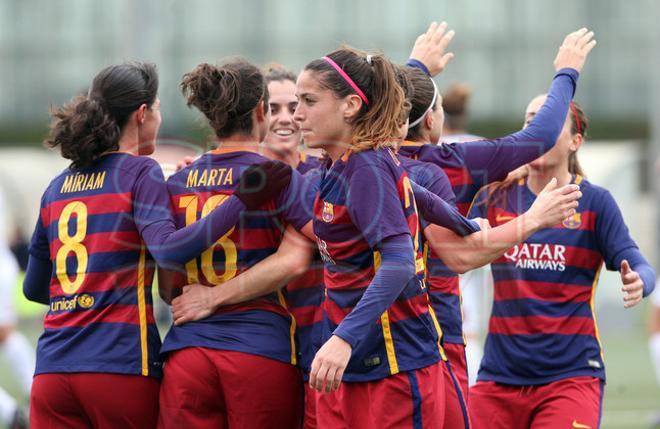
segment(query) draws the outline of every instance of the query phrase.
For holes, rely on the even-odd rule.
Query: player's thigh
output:
[[[158,400],[160,381],[156,378],[137,375],[114,374],[104,373],[80,373],[71,375],[71,384],[78,398],[85,398],[82,402],[82,408],[95,429],[111,429],[115,428],[138,429],[155,429],[158,416]]]
[[[542,387],[539,392],[543,399],[536,411],[534,418],[530,427],[534,429],[567,428],[588,428],[595,429],[599,427],[602,407],[603,384],[599,379],[592,377],[574,377],[552,383]]]
[[[213,356],[225,400],[228,419],[230,428],[253,427],[278,429],[298,428],[302,425],[303,403],[303,395],[302,374],[296,366],[277,360],[245,353],[226,351],[220,351]]]
[[[226,404],[220,387],[217,369],[213,357],[219,351],[202,348],[192,347],[176,351],[169,354],[164,367],[164,375],[160,387],[158,429],[177,429],[183,427],[208,428],[216,428],[221,429],[227,427]]]
[[[388,428],[397,429],[430,429],[441,428],[444,417],[444,381],[442,376],[440,362],[425,368],[400,373],[380,380],[369,382],[342,383],[338,391],[328,394],[318,394],[317,407],[318,428],[358,428],[372,429]]]
[[[525,387],[504,385],[489,381],[479,381],[469,390],[469,409],[470,421],[473,429],[528,429],[533,407],[530,403],[530,399],[525,393]]]
[[[70,383],[68,374],[56,373],[52,374],[41,374],[34,377],[30,398],[30,426],[34,428],[55,429],[87,429],[92,427],[91,422],[84,413],[82,405],[79,400],[74,394]]]

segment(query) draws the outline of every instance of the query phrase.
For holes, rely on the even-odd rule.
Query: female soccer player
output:
[[[412,237],[419,233],[410,180],[389,148],[403,119],[404,96],[397,82],[393,65],[383,55],[370,55],[344,47],[308,64],[298,79],[297,92],[299,101],[295,114],[307,146],[323,148],[331,160],[323,168],[319,194],[315,203],[314,229],[325,264],[326,297],[323,304],[322,346],[317,352],[311,367],[310,385],[320,391],[330,392],[317,398],[318,427],[412,427],[414,423],[436,428],[443,391],[438,382],[438,336],[425,301],[425,293],[418,274],[423,274],[421,253],[414,249]]]
[[[440,138],[444,120],[442,100],[433,81],[419,70],[409,69],[409,76],[414,88],[408,141],[404,142],[398,153],[435,164],[447,173],[456,196],[456,205],[462,213],[466,212],[473,197],[481,187],[493,181],[501,180],[511,171],[541,155],[552,148],[561,130],[570,102],[575,91],[578,74],[584,65],[588,54],[595,44],[592,33],[582,29],[568,35],[560,48],[554,63],[557,73],[553,81],[547,101],[527,129],[499,139],[435,145]],[[428,282],[432,302],[445,336],[445,350],[465,396],[468,388],[458,277],[432,250],[428,258],[429,271]]]
[[[270,158],[288,163],[302,174],[320,166],[319,158],[303,153],[300,149],[302,138],[299,125],[292,117],[298,102],[295,93],[296,78],[293,73],[278,65],[272,64],[267,67],[264,75],[268,84],[270,112],[270,122],[268,132],[264,141],[264,154]]]
[[[476,385],[470,391],[472,420],[476,428],[553,428],[558,427],[599,428],[605,375],[603,357],[594,314],[594,300],[598,276],[603,265],[621,273],[624,307],[629,308],[637,304],[655,288],[655,274],[631,238],[616,203],[608,191],[585,180],[576,155],[587,133],[587,119],[579,105],[572,103],[555,147],[544,156],[530,163],[524,178],[508,180],[480,191],[470,212],[474,216],[487,217],[493,225],[500,225],[517,217],[551,178],[556,177],[560,183],[579,183],[583,194],[577,214],[554,227],[540,231],[521,244],[514,247],[491,265],[495,285],[494,302],[484,354]],[[527,126],[538,113],[547,96],[538,96],[528,105],[525,116]]]
[[[239,194],[205,219],[181,231],[176,232],[162,171],[156,162],[140,155],[152,153],[160,121],[157,72],[152,64],[130,63],[107,67],[95,76],[87,96],[76,97],[68,104],[54,111],[48,145],[60,148],[64,157],[72,161],[71,166],[53,180],[42,197],[41,210],[30,248],[30,257],[23,290],[29,299],[51,305],[44,321],[45,331],[39,339],[36,370],[31,397],[31,424],[35,427],[76,428],[155,427],[158,411],[158,395],[161,364],[158,357],[160,341],[153,319],[150,288],[153,275],[153,259],[161,265],[182,264],[202,252],[224,234],[234,224],[226,220],[270,197],[264,193],[271,183],[283,187],[286,181],[276,177],[259,192]],[[289,168],[284,166],[282,175],[286,180]]]
[[[162,351],[167,357],[160,397],[159,428],[177,428],[187,426],[199,428],[236,427],[293,428],[299,425],[302,408],[302,387],[294,338],[295,322],[287,308],[285,295],[280,291],[255,296],[252,300],[236,305],[223,306],[202,320],[173,326],[165,338]],[[236,179],[243,167],[268,161],[256,152],[267,133],[269,122],[269,94],[264,77],[254,65],[241,59],[218,66],[201,64],[184,76],[181,87],[189,106],[194,106],[206,117],[220,145],[168,179],[168,188],[178,225],[190,224],[243,187]],[[239,274],[276,252],[280,243],[288,240],[299,248],[290,255],[298,262],[287,264],[293,271],[285,275],[305,272],[312,250],[297,230],[312,236],[310,212],[299,201],[304,183],[301,175],[294,171],[289,185],[267,203],[244,215],[236,226],[198,258],[187,263],[184,275],[176,275],[172,284],[176,288],[192,283],[214,286],[230,282]],[[166,282],[159,287],[169,288]]]

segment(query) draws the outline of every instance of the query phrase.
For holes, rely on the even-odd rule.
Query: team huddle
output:
[[[554,60],[555,74],[547,94],[534,98],[526,108],[524,129],[500,138],[442,144],[443,101],[433,80],[454,57],[446,51],[454,32],[435,22],[416,41],[407,64],[398,66],[383,55],[343,47],[308,63],[297,77],[279,66],[263,70],[240,58],[216,65],[200,64],[182,77],[180,88],[188,106],[200,112],[212,130],[216,147],[196,159],[182,160],[180,169],[165,180],[160,165],[151,158],[161,120],[157,71],[150,63],[126,63],[105,68],[93,79],[88,93],[55,110],[47,143],[72,162],[44,191],[23,289],[27,298],[50,306],[39,342],[30,405],[30,424],[37,428],[598,428],[606,373],[594,313],[595,290],[602,265],[621,272],[624,306],[631,307],[655,289],[655,274],[631,237],[612,195],[586,180],[576,156],[589,125],[584,110],[573,101],[581,69],[595,44],[594,34],[584,28],[566,36]],[[458,274],[491,264],[494,278],[494,303],[477,383],[469,388]],[[159,296],[171,306],[173,323],[162,342],[153,315],[152,283],[157,274]],[[301,151],[301,143],[324,154],[317,158]]]

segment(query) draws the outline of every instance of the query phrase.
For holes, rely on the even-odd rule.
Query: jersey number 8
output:
[[[62,211],[58,223],[58,237],[62,245],[59,249],[56,256],[56,275],[65,294],[74,294],[81,286],[84,280],[88,262],[88,253],[86,248],[82,242],[86,236],[88,211],[86,205],[82,202],[78,201],[74,201],[67,204]],[[71,280],[67,272],[66,262],[68,256],[71,252],[76,256],[77,262],[77,269],[74,280]],[[76,229],[73,235],[69,234],[69,221],[74,214],[76,218]]]

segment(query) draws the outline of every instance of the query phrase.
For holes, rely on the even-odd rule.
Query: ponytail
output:
[[[52,119],[49,135],[45,141],[46,145],[53,148],[59,146],[63,157],[72,161],[71,168],[76,169],[90,167],[106,152],[118,150],[121,131],[131,114],[143,104],[151,106],[156,99],[158,86],[158,76],[154,65],[146,63],[126,63],[107,67],[96,75],[90,88],[88,96],[76,96],[68,103],[50,110]]]
[[[335,50],[326,56],[332,62],[322,59],[311,61],[304,69],[318,72],[321,86],[334,92],[336,96],[341,98],[357,93],[363,100],[362,107],[351,122],[353,128],[352,145],[354,150],[358,151],[382,147],[391,147],[395,145],[395,138],[399,132],[399,128],[405,121],[406,112],[404,108],[405,98],[403,90],[397,80],[397,73],[394,65],[381,53],[371,54],[347,47]],[[330,63],[333,62],[346,75],[347,79]],[[353,84],[358,88],[359,92],[351,85]]]
[[[189,107],[193,106],[205,115],[217,137],[222,138],[236,133],[249,134],[253,129],[252,113],[260,101],[264,101],[264,110],[268,110],[268,92],[265,79],[257,67],[244,60],[238,59],[220,66],[216,66],[204,63],[199,65],[192,71],[184,75],[180,87]]]

